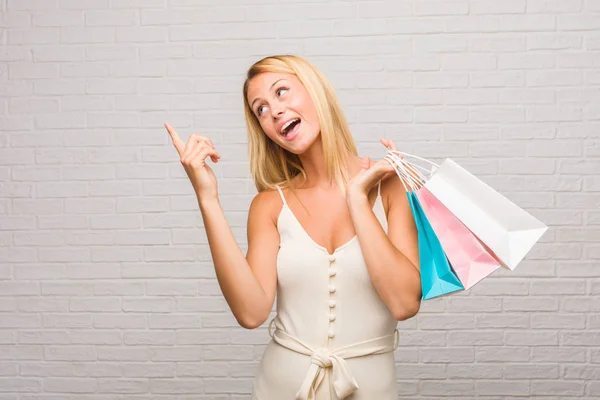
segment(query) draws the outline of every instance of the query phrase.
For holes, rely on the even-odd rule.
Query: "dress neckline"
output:
[[[337,252],[342,250],[347,247],[358,239],[358,235],[356,234],[351,238],[339,246],[334,249],[333,253],[329,253],[329,251],[326,247],[321,245],[314,240],[308,233],[289,206],[288,207],[287,201],[283,201],[283,206],[278,217],[277,223],[277,227],[279,231],[280,220],[283,213],[285,211],[289,212],[290,216],[303,234],[313,245],[324,252],[330,256],[335,255]],[[380,193],[378,188],[378,192],[374,203],[371,209],[374,210],[378,202],[381,202],[381,198]],[[283,193],[279,192],[283,199]]]

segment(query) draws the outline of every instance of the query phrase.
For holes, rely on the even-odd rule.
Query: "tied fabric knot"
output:
[[[311,361],[312,363],[317,365],[323,368],[331,367],[333,364],[330,358],[332,356],[331,355],[328,350],[323,348],[319,348],[312,354]]]
[[[295,400],[314,400],[318,389],[326,375],[326,368],[330,368],[332,384],[338,399],[344,399],[360,388],[354,376],[350,372],[346,359],[393,352],[399,344],[399,332],[396,328],[394,333],[345,346],[334,350],[320,347],[316,348],[285,331],[277,317],[269,323],[269,334],[276,343],[290,350],[311,357],[311,363],[300,389],[295,396]],[[271,332],[272,325],[276,328]]]
[[[311,356],[311,364],[300,389],[296,395],[295,400],[311,400],[315,399],[317,390],[325,376],[325,368],[331,368],[333,385],[337,397],[341,399],[345,398],[354,392],[359,388],[358,384],[350,372],[345,359],[335,354],[324,348],[319,348],[314,351]]]

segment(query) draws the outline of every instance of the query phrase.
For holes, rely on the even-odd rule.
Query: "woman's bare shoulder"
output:
[[[277,189],[265,189],[256,194],[251,203],[249,213],[256,214],[262,218],[268,217],[275,223],[282,204],[280,196]]]

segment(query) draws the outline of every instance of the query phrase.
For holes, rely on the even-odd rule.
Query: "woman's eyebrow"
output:
[[[276,83],[282,80],[285,80],[285,78],[281,78],[277,80],[270,86],[269,91],[274,87]],[[253,108],[255,102],[261,98],[259,97],[257,97],[257,98],[253,100],[251,104],[251,108]]]

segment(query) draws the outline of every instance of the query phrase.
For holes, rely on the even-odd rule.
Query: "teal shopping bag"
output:
[[[418,232],[418,241],[422,294],[423,300],[434,298],[454,292],[464,290],[464,287],[452,269],[440,242],[430,224],[420,204],[416,194],[412,191],[408,191],[407,194],[415,222]]]

